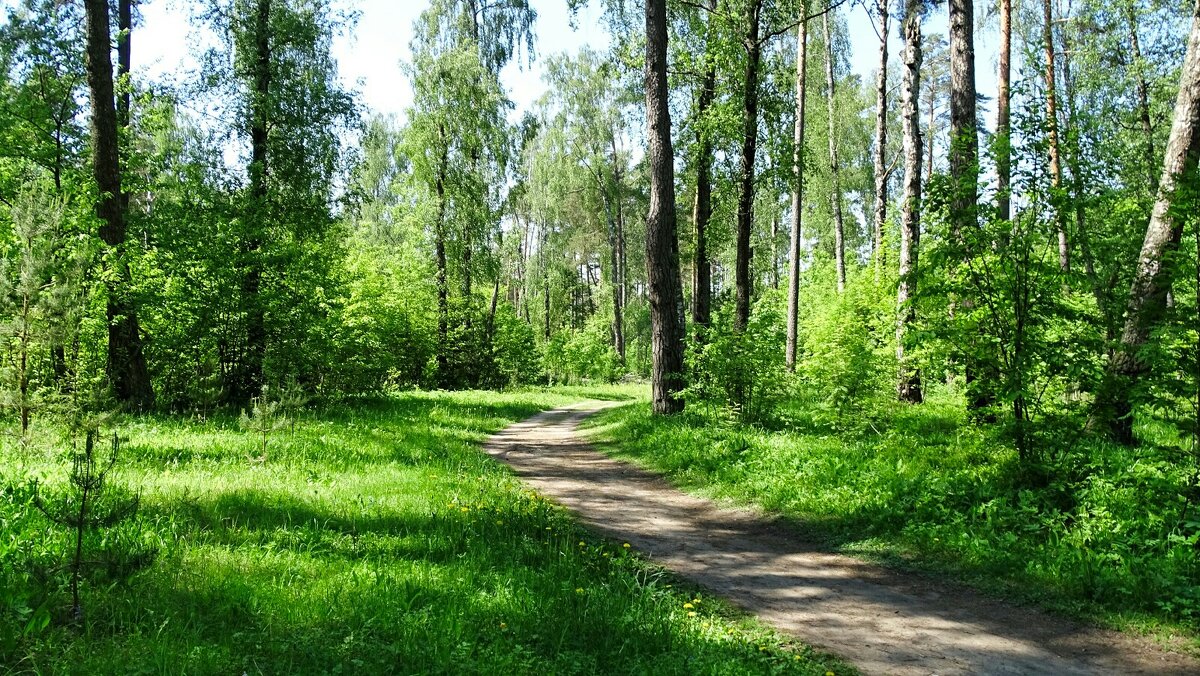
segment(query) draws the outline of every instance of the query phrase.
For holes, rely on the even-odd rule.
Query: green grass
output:
[[[271,436],[266,462],[254,463],[258,442],[227,417],[197,423],[169,417],[142,417],[123,427],[122,483],[142,491],[137,536],[156,542],[161,551],[153,566],[121,584],[95,583],[84,586],[85,622],[76,628],[57,618],[67,601],[57,586],[32,598],[57,614],[54,621],[0,653],[0,672],[97,674],[372,673],[849,673],[849,668],[772,633],[752,620],[644,563],[621,545],[587,535],[566,513],[529,491],[477,448],[486,435],[540,410],[591,396],[622,399],[645,395],[636,387],[490,393],[414,393],[347,403],[302,416],[294,433],[284,430]],[[67,540],[25,503],[19,490],[0,494],[0,571],[26,565],[28,557],[62,557]],[[0,458],[0,485],[37,475],[51,486],[62,481],[64,461],[52,454],[20,458],[9,444]]]
[[[1148,445],[1133,449],[1092,441],[1082,448],[1069,440],[1043,439],[1049,461],[1033,474],[1021,466],[1014,451],[990,431],[965,421],[959,402],[937,397],[919,407],[899,406],[880,414],[864,432],[838,431],[815,423],[800,403],[783,412],[787,422],[770,429],[729,424],[695,413],[670,418],[654,417],[641,403],[607,411],[585,423],[591,435],[609,452],[661,473],[683,488],[778,514],[801,536],[835,550],[955,578],[992,593],[1034,603],[1110,626],[1143,629],[1200,649],[1200,517],[1183,515],[1189,472],[1165,450]]]

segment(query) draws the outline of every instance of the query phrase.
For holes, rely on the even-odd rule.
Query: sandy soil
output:
[[[653,474],[608,457],[588,446],[575,432],[579,422],[589,414],[613,403],[585,402],[572,407],[545,412],[507,428],[487,441],[485,451],[507,464],[535,490],[572,510],[586,525],[606,535],[633,545],[641,554],[759,616],[762,620],[812,645],[843,657],[866,674],[1200,674],[1200,660],[1165,650],[1147,639],[1085,626],[1032,609],[1013,606],[958,587],[919,576],[900,573],[816,548],[754,513],[724,507],[680,491]]]

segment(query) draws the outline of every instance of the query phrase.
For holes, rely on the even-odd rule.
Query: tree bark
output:
[[[837,140],[835,118],[836,109],[835,102],[836,95],[832,43],[832,36],[829,24],[830,10],[822,14],[825,51],[828,121],[828,140],[832,186],[831,195],[835,245],[835,261],[837,281],[837,290],[840,294],[845,291],[846,279],[844,224],[842,208],[842,197],[840,183],[840,169],[837,148]]]
[[[646,0],[646,62],[644,79],[648,130],[650,177],[650,196],[646,227],[646,263],[652,334],[652,410],[659,415],[680,412],[685,402],[679,396],[683,388],[685,319],[676,225],[676,209],[674,189],[674,157],[671,138],[667,70],[667,39],[666,0]]]
[[[880,279],[884,265],[883,234],[885,224],[888,194],[887,185],[886,148],[887,142],[887,71],[889,20],[887,0],[878,0],[876,7],[879,21],[880,43],[880,52],[876,88],[876,113],[874,165],[874,218],[873,231],[874,271],[876,282]]]
[[[1064,272],[1070,272],[1070,253],[1065,214],[1061,206],[1062,168],[1058,128],[1057,105],[1057,82],[1055,68],[1056,60],[1053,33],[1053,16],[1051,0],[1043,0],[1043,43],[1045,63],[1044,79],[1046,90],[1046,127],[1049,150],[1049,164],[1052,192],[1051,201],[1055,217],[1058,245],[1059,267]]]
[[[949,166],[951,185],[949,216],[952,239],[960,244],[964,242],[965,233],[977,227],[978,158],[976,88],[974,67],[973,20],[973,0],[949,0],[950,93],[950,133]],[[985,409],[993,403],[994,369],[987,359],[972,353],[967,355],[964,366],[967,389],[968,408],[974,411]],[[970,297],[960,301],[964,307],[970,307],[974,301]],[[969,257],[973,254],[964,247],[963,257]],[[981,370],[987,374],[981,378]]]
[[[734,332],[741,333],[747,327],[750,313],[751,287],[750,269],[752,252],[750,243],[754,217],[753,211],[759,92],[758,81],[761,56],[761,44],[759,40],[761,0],[752,0],[748,5],[746,34],[743,45],[747,52],[744,82],[743,139],[741,154],[740,187],[738,206],[736,240],[735,299]]]
[[[1168,258],[1179,247],[1186,216],[1175,209],[1178,180],[1186,172],[1195,172],[1200,150],[1200,0],[1196,1],[1193,11],[1193,18],[1187,52],[1181,71],[1181,79],[1156,199],[1138,260],[1130,291],[1125,320],[1118,347],[1111,357],[1096,410],[1114,438],[1125,443],[1133,442],[1133,424],[1131,391],[1149,366],[1138,355],[1166,310],[1166,297],[1172,281]]]
[[[1158,186],[1158,177],[1155,171],[1155,151],[1153,127],[1150,110],[1148,86],[1144,71],[1143,60],[1134,8],[1130,6],[1127,16],[1134,62],[1134,70],[1137,82],[1137,92],[1139,119],[1144,139],[1144,156],[1148,178],[1149,193],[1156,194]]]
[[[920,73],[922,59],[921,8],[920,0],[909,0],[906,5],[903,25],[905,41],[903,82],[901,97],[904,163],[903,199],[901,208],[899,278],[897,297],[896,347],[899,372],[897,395],[901,401],[920,403],[923,398],[920,374],[909,362],[905,351],[906,337],[916,318],[913,300],[916,289],[920,228],[921,170],[922,156],[919,113]]]
[[[102,223],[99,230],[100,237],[109,248],[115,250],[116,279],[107,283],[108,346],[106,371],[115,395],[125,406],[144,410],[153,405],[153,391],[142,347],[140,329],[133,300],[129,297],[130,271],[121,254],[126,238],[125,213],[123,207],[111,51],[111,38],[107,0],[85,0],[87,32],[87,76],[92,102],[92,147],[93,174],[100,192],[96,212]]]
[[[997,193],[997,201],[1000,220],[1007,220],[1011,219],[1010,199],[1011,185],[1011,129],[1010,124],[1011,36],[1012,0],[999,0],[999,8],[1000,38],[998,74],[996,149]]]
[[[436,294],[437,292],[438,332],[437,361],[439,382],[444,386],[448,384],[449,358],[447,353],[448,341],[449,308],[448,301],[449,296],[446,245],[446,230],[445,226],[447,206],[445,187],[448,159],[448,141],[445,137],[444,125],[439,125],[439,138],[442,148],[435,185],[435,191],[437,198],[437,217],[435,223]],[[546,338],[549,339],[549,293],[547,288]]]
[[[711,317],[711,267],[707,247],[707,227],[712,215],[711,199],[713,150],[710,136],[704,129],[704,118],[710,107],[715,96],[716,67],[712,60],[706,58],[706,67],[697,106],[696,118],[700,127],[697,136],[697,168],[696,191],[693,214],[695,252],[692,281],[692,321],[697,326],[708,327]],[[716,10],[716,0],[709,0],[708,5],[710,12]]]
[[[797,56],[795,81],[796,97],[794,132],[793,166],[794,182],[791,197],[791,224],[790,233],[788,299],[785,361],[788,369],[794,372],[797,359],[800,243],[802,239],[803,217],[805,122],[806,99],[807,45],[807,20],[802,20],[797,27]],[[806,2],[799,8],[802,15],[808,11]]]

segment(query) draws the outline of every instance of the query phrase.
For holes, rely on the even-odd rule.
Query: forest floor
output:
[[[541,411],[587,398],[633,399],[641,389],[560,387],[503,392],[409,392],[323,404],[300,414],[294,425],[272,433],[268,451],[228,413],[202,420],[167,415],[139,416],[121,426],[122,452],[114,482],[142,494],[137,519],[88,540],[88,555],[128,539],[155,545],[159,555],[149,567],[128,579],[115,579],[95,570],[82,583],[83,620],[71,622],[59,564],[69,550],[69,534],[49,525],[29,500],[34,478],[51,501],[61,492],[67,467],[54,429],[29,452],[0,437],[0,674],[393,674],[535,673],[782,674],[843,676],[853,670],[634,555],[622,543],[604,540],[583,529],[566,511],[534,493],[479,449],[487,436]]]
[[[907,674],[1169,674],[1200,673],[1200,660],[1164,648],[1149,639],[1092,627],[1034,609],[1016,606],[928,576],[904,573],[831,552],[825,545],[800,539],[795,531],[762,514],[721,505],[681,492],[656,475],[600,453],[580,438],[576,429],[586,416],[618,403],[590,401],[537,414],[492,436],[484,450],[506,463],[535,490],[569,508],[590,528],[632,545],[642,555],[754,613],[766,622],[815,646],[840,655],[866,673]]]

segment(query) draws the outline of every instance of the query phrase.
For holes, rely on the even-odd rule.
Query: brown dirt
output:
[[[642,555],[750,611],[768,623],[816,647],[835,653],[868,674],[1055,674],[1200,674],[1200,660],[1165,649],[1147,639],[1090,627],[1028,608],[1013,606],[957,586],[891,570],[819,549],[752,512],[727,508],[677,490],[657,476],[593,450],[575,434],[581,419],[613,403],[585,402],[571,407],[544,412],[501,431],[486,442],[485,451],[507,464],[533,488],[576,513],[584,524],[606,535],[630,543]]]

